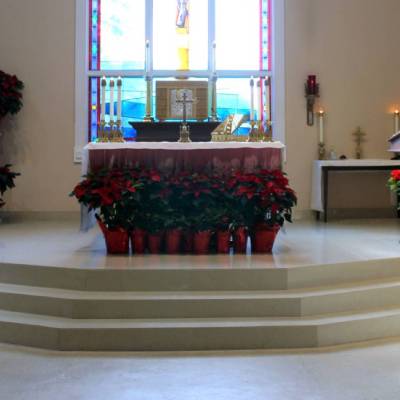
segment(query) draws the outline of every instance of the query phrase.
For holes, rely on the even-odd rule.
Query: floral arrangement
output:
[[[281,171],[262,170],[252,173],[237,172],[227,176],[214,174],[184,173],[171,176],[162,175],[157,170],[135,169],[103,171],[87,175],[84,180],[77,185],[71,194],[91,209],[98,209],[102,220],[109,228],[120,226],[130,230],[136,227],[152,232],[156,232],[174,228],[198,231],[225,229],[232,227],[244,226],[250,229],[263,222],[270,226],[283,225],[285,221],[291,222],[292,207],[297,203],[296,195],[288,185],[288,180]]]
[[[10,169],[11,165],[9,164],[4,165],[6,166],[0,167],[0,192],[1,196],[3,196],[7,189],[11,189],[11,188],[15,187],[14,180],[14,179],[21,174],[14,172],[13,173]],[[4,200],[0,197],[0,208],[4,206],[5,204]]]
[[[399,196],[400,194],[400,170],[393,170],[391,173],[391,175],[388,181],[388,184],[389,188]],[[399,210],[400,208],[400,203],[398,206]]]
[[[22,81],[21,81],[14,75],[10,75],[0,70],[0,119],[8,114],[15,114],[19,112],[23,105],[22,100],[22,94],[21,92],[24,86]]]

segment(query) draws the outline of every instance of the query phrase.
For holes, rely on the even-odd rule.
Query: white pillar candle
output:
[[[107,82],[105,77],[104,75],[101,79],[101,118],[100,118],[103,122],[105,119],[105,115],[106,97],[106,88]]]
[[[264,103],[265,117],[268,122],[271,118],[270,113],[270,82],[269,77],[266,77],[264,81],[265,91],[265,105]]]
[[[254,81],[253,77],[251,77],[250,82],[250,121],[253,121],[254,119]]]
[[[110,121],[114,121],[114,87],[115,85],[114,80],[112,77],[110,80]]]
[[[319,121],[319,141],[320,143],[324,143],[324,116],[325,114],[323,110],[322,109],[318,111]]]
[[[399,110],[395,110],[394,115],[394,133],[395,133],[399,132],[400,112]]]
[[[146,75],[148,75],[150,71],[150,41],[148,40],[146,40],[145,47],[145,71]]]
[[[117,80],[117,91],[118,89],[117,96],[117,121],[121,121],[122,117],[122,79],[120,76]]]

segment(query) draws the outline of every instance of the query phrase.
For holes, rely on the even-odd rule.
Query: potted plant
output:
[[[4,72],[5,71],[0,71],[0,120],[4,117],[9,114],[15,114],[19,112],[23,106],[22,99],[23,82],[18,79],[15,75],[11,75]]]
[[[13,115],[19,112],[23,106],[22,99],[22,90],[24,86],[22,81],[21,81],[14,75],[10,75],[0,70],[0,121],[9,114]],[[21,175],[10,170],[11,165],[9,164],[0,167],[0,193],[2,197],[6,190],[15,187],[14,181],[15,177]],[[4,206],[5,204],[4,200],[0,196],[0,208]]]
[[[392,191],[398,196],[400,196],[400,170],[393,170],[388,181],[388,185],[391,191]],[[400,210],[400,203],[398,203],[398,207]]]
[[[11,189],[11,188],[15,187],[14,179],[21,174],[14,172],[13,173],[10,169],[11,165],[9,164],[4,165],[6,166],[0,167],[0,195],[3,196],[7,189]],[[0,208],[2,208],[5,204],[4,200],[0,196]]]
[[[256,202],[254,206],[254,222],[252,236],[252,251],[258,253],[271,253],[276,236],[283,225],[285,221],[292,222],[292,208],[297,204],[297,198],[294,192],[288,185],[288,180],[282,172],[277,170],[271,171],[261,170],[257,175],[259,179],[259,187],[256,192],[255,198]]]
[[[114,170],[109,171],[105,170],[97,173],[88,174],[72,191],[71,196],[75,196],[79,202],[89,207],[89,209],[97,211],[96,217],[99,225],[104,235],[108,252],[116,254],[125,254],[129,252],[129,238],[128,231],[130,224],[131,216],[129,204],[132,193],[136,192],[142,185],[134,179],[128,171]]]

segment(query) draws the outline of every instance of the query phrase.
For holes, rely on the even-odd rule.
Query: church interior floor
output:
[[[71,353],[47,351],[0,344],[0,398],[6,400],[38,399],[43,400],[115,400],[201,400],[206,399],[267,400],[398,400],[400,393],[399,367],[400,341],[382,341],[368,346],[360,345],[330,350],[296,351],[263,351],[184,353]]]
[[[286,268],[310,265],[316,265],[400,257],[400,220],[391,219],[367,220],[345,220],[327,223],[303,220],[288,225],[278,234],[272,255],[219,255],[197,256],[183,255],[107,256],[103,238],[97,226],[88,232],[79,232],[77,220],[63,221],[34,221],[7,223],[0,223],[0,262],[61,267],[100,269],[105,268],[147,268],[184,269],[201,268]]]

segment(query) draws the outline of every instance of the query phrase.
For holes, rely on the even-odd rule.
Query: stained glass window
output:
[[[270,76],[271,63],[270,52],[270,0],[89,0],[89,71],[87,76],[89,84],[89,140],[95,139],[100,118],[100,77],[104,75],[108,78],[122,76],[123,80],[122,101],[122,122],[125,136],[134,137],[134,133],[129,125],[129,121],[141,120],[145,114],[146,86],[145,75],[155,79],[173,79],[184,71],[186,78],[201,79],[209,79],[214,73],[217,77],[217,115],[222,119],[232,113],[249,113],[250,103],[250,80],[252,76],[257,80]],[[255,88],[258,109],[263,111],[267,97],[262,81],[260,86]],[[106,115],[110,112],[109,95],[107,91],[106,96]],[[150,43],[147,55],[145,48],[146,42]]]

